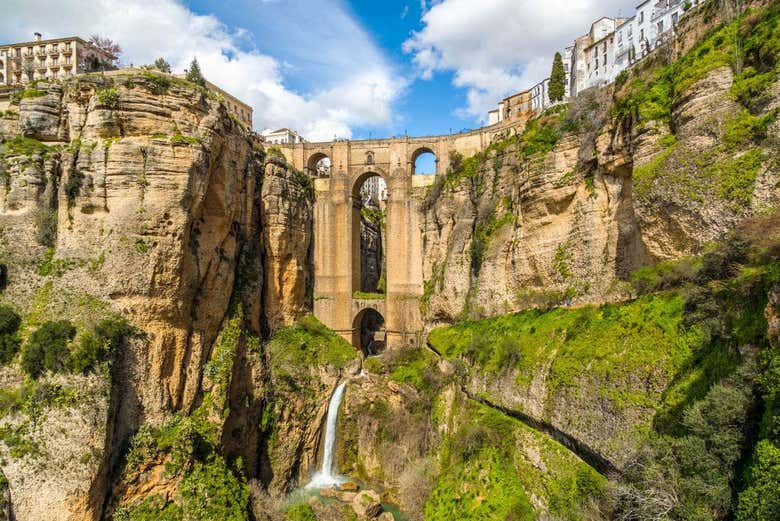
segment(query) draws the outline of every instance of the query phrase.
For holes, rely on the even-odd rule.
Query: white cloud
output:
[[[328,71],[317,85],[297,93],[285,84],[285,75],[301,71],[294,65],[282,63],[254,47],[252,34],[243,29],[229,29],[216,16],[195,14],[177,0],[158,0],[153,3],[142,0],[6,0],[0,23],[0,37],[11,41],[28,40],[34,31],[43,32],[45,37],[65,36],[64,32],[84,36],[96,33],[111,37],[123,46],[123,63],[145,64],[163,55],[179,73],[196,56],[207,78],[254,107],[254,127],[260,129],[285,126],[298,129],[309,140],[329,140],[335,135],[351,138],[351,127],[387,125],[392,121],[392,104],[406,87],[362,29],[337,3],[311,2],[312,8],[322,11],[320,23],[298,24],[288,18],[286,27],[290,45],[297,46],[293,57],[316,56],[319,61],[314,68],[304,62],[303,69]],[[263,8],[274,9],[279,19],[279,3],[263,0]],[[266,36],[258,33],[257,40]]]
[[[404,50],[413,55],[413,61],[423,79],[430,79],[437,71],[454,71],[454,86],[467,88],[467,106],[460,109],[459,114],[480,120],[505,96],[528,87],[549,75],[554,53],[569,45],[574,38],[588,31],[591,23],[602,15],[616,16],[622,6],[625,12],[632,6],[624,0],[549,0],[542,2],[527,0],[480,0],[477,6],[473,0],[443,0],[430,6],[422,15],[423,28],[411,36],[404,44]]]

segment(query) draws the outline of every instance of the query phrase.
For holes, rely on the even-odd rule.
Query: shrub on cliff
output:
[[[72,371],[83,373],[94,367],[98,363],[107,359],[110,353],[117,349],[131,332],[131,328],[123,317],[112,317],[100,321],[94,326],[93,330],[85,333],[82,337],[79,345],[70,356],[68,366]]]
[[[74,338],[76,331],[75,327],[67,320],[44,322],[37,331],[32,333],[26,343],[22,352],[21,363],[22,369],[35,379],[45,371],[60,372],[68,366],[69,356],[68,343]]]
[[[18,334],[18,330],[21,323],[21,319],[17,313],[10,307],[6,305],[0,305],[0,363],[5,364],[9,363],[18,350],[20,342]]]
[[[287,511],[285,517],[287,521],[317,521],[317,518],[311,506],[307,503],[302,503],[291,506]]]

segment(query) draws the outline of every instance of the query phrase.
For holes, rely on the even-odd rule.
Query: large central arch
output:
[[[387,257],[385,220],[387,195],[386,182],[380,173],[369,170],[360,174],[355,180],[352,187],[352,239],[351,243],[352,259],[352,295],[358,298],[360,294],[369,294],[381,299],[386,292],[386,261]]]

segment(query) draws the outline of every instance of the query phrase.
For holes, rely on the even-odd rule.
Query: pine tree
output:
[[[196,58],[194,58],[190,65],[186,75],[187,80],[200,86],[205,88],[205,80],[202,74],[198,63]]]
[[[549,89],[549,100],[554,103],[560,101],[562,101],[565,95],[565,72],[563,66],[562,58],[560,53],[556,52],[554,59],[550,78]]]
[[[171,72],[171,68],[170,64],[163,58],[161,57],[154,61],[154,67],[159,70],[163,72],[169,73]]]

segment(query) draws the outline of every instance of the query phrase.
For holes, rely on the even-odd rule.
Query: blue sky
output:
[[[549,74],[552,55],[588,29],[597,17],[631,12],[633,3],[615,0],[427,0],[4,0],[0,13],[0,41],[25,41],[37,30],[47,38],[75,35],[86,37],[95,33],[113,38],[123,46],[122,63],[142,65],[162,56],[180,73],[196,55],[206,77],[253,106],[255,130],[286,126],[298,130],[309,140],[329,140],[335,137],[354,138],[435,134],[478,127],[502,97],[532,85]]]

